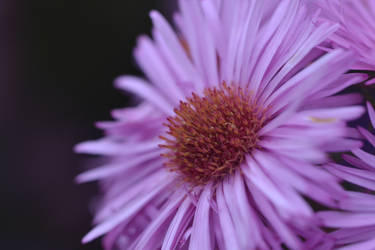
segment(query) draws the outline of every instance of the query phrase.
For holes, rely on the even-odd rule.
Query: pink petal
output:
[[[364,151],[360,149],[354,149],[356,150],[352,150],[352,153],[369,165],[375,168],[375,156]]]
[[[138,43],[136,48],[134,51],[134,55],[138,63],[144,72],[150,80],[165,97],[174,105],[178,104],[180,100],[184,100],[184,96],[181,90],[176,83],[176,80],[170,71],[162,57],[158,49],[151,39],[145,36],[143,36],[138,39]]]
[[[173,107],[153,86],[149,84],[145,81],[139,78],[130,76],[123,76],[117,78],[115,82],[116,87],[124,90],[129,91],[143,98],[154,105],[154,106],[158,108],[166,114],[169,115],[173,114]]]
[[[317,215],[318,219],[320,220],[322,224],[328,227],[335,227],[342,228],[340,227],[348,228],[352,228],[364,226],[367,226],[375,224],[375,216],[371,213],[350,213],[346,212],[326,211],[321,211],[323,212],[318,212]]]
[[[277,187],[263,172],[258,164],[253,160],[248,157],[247,160],[247,167],[242,168],[243,172],[249,181],[262,191],[263,194],[276,205],[285,208],[285,209],[290,208],[289,202],[285,196]]]
[[[365,250],[370,250],[375,248],[375,239],[370,239],[372,240],[363,241],[365,242],[358,243],[351,245],[343,247],[337,248],[337,250],[360,250],[358,249]]]
[[[82,240],[83,243],[87,243],[100,236],[106,233],[115,227],[120,223],[124,223],[129,220],[143,207],[151,200],[160,192],[170,184],[170,181],[165,181],[160,183],[156,187],[134,201],[129,203],[123,207],[120,211],[113,215],[107,220],[97,226],[90,231]]]
[[[230,184],[224,182],[223,184],[219,186],[216,190],[216,195],[218,206],[218,214],[222,233],[224,238],[225,248],[228,249],[241,249],[239,245],[238,244],[237,234],[233,224],[232,218],[231,218],[229,209],[228,208],[225,199],[223,191],[223,185],[228,185]]]
[[[337,165],[329,164],[326,168],[328,171],[341,178],[354,184],[374,190],[375,190],[375,182],[371,180],[366,179],[355,175],[350,174],[340,169]]]
[[[271,205],[263,195],[259,192],[257,188],[253,188],[255,189],[251,189],[256,203],[264,216],[265,216],[277,233],[287,245],[293,249],[301,249],[301,243],[295,233],[290,230],[284,221],[278,216],[276,212]]]
[[[366,102],[368,113],[369,116],[373,127],[375,128],[375,112],[373,107],[372,107],[371,103],[367,102]]]
[[[180,81],[184,82],[187,81],[192,81],[195,86],[195,90],[199,93],[202,91],[202,87],[203,83],[194,67],[183,48],[179,39],[176,34],[168,23],[165,19],[159,12],[155,11],[151,11],[150,14],[155,28],[160,34],[160,39],[162,39],[165,44],[163,48],[163,55],[165,55],[169,66],[174,69]],[[190,94],[189,92],[185,94]]]
[[[127,170],[139,164],[152,159],[158,159],[160,155],[160,152],[156,151],[155,152],[147,153],[143,154],[136,158],[130,160],[126,162],[116,163],[105,165],[85,172],[77,176],[76,179],[77,182],[80,183],[98,180],[100,179],[109,177]],[[159,161],[160,166],[162,166],[162,162]]]
[[[177,192],[177,194],[171,196],[167,203],[161,210],[159,214],[147,227],[142,233],[136,241],[134,245],[134,249],[147,249],[158,248],[162,245],[163,239],[170,223],[178,208],[181,203],[186,196],[184,192]]]
[[[260,229],[262,222],[260,221],[258,216],[250,204],[247,195],[245,187],[243,180],[243,176],[237,171],[235,175],[232,179],[232,184],[227,183],[223,186],[226,203],[232,218],[235,229],[238,235],[240,245],[242,249],[266,248]]]
[[[169,226],[168,230],[165,235],[163,244],[161,249],[163,250],[176,249],[178,246],[179,242],[192,219],[194,211],[194,207],[195,208],[189,198],[185,198],[178,210],[175,216]]]
[[[194,218],[191,237],[189,247],[190,250],[211,249],[212,243],[211,233],[210,216],[210,204],[209,200],[211,199],[212,189],[211,185],[206,185],[203,190],[201,194],[197,205],[196,212]]]
[[[358,127],[358,129],[363,136],[371,143],[374,148],[375,146],[375,136],[369,132],[369,131],[361,127]]]
[[[76,145],[74,149],[76,153],[98,154],[103,155],[131,155],[153,151],[159,151],[158,145],[162,141],[158,140],[152,140],[144,142],[135,143],[131,143],[131,146],[125,143],[119,143],[114,141],[108,138],[101,139],[83,142]]]

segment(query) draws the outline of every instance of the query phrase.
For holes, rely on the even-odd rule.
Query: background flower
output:
[[[375,222],[374,218],[375,196],[372,194],[375,189],[375,156],[371,153],[366,152],[361,149],[356,149],[352,151],[353,155],[344,155],[343,157],[350,166],[332,163],[326,168],[331,172],[348,183],[347,186],[352,191],[348,191],[347,196],[339,205],[340,211],[322,211],[317,214],[325,227],[339,229],[329,234],[332,239],[335,248],[344,249],[372,249],[375,244],[374,236],[375,234]],[[359,131],[363,137],[371,146],[371,152],[374,152],[375,142],[375,136],[366,129],[359,127]],[[375,125],[375,113],[370,103],[366,103],[373,128]]]
[[[345,1],[337,0],[321,0],[315,1],[307,0],[323,10],[323,19],[327,20],[331,20],[340,24],[340,28],[329,38],[331,47],[332,45],[334,48],[339,47],[354,51],[359,55],[360,59],[353,69],[360,70],[366,70],[370,71],[371,81],[366,83],[370,84],[374,83],[375,59],[375,2],[371,0],[343,0]]]

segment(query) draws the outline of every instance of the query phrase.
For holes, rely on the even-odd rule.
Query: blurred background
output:
[[[88,157],[74,154],[71,148],[77,143],[85,140],[97,138],[103,134],[93,126],[94,121],[110,119],[109,113],[111,109],[127,106],[127,97],[112,87],[114,78],[125,73],[140,74],[132,57],[132,50],[137,36],[143,33],[149,33],[151,23],[147,13],[152,9],[159,9],[164,14],[169,15],[174,6],[167,4],[168,0],[146,1],[109,0],[105,1],[93,0],[0,0],[0,110],[1,146],[0,215],[1,220],[0,235],[0,249],[9,250],[56,250],[101,249],[99,240],[84,246],[80,243],[81,237],[91,229],[91,214],[89,208],[96,194],[96,183],[79,185],[74,183],[74,177],[86,168]]]

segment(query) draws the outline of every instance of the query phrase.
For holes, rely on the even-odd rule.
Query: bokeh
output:
[[[88,157],[74,154],[71,148],[78,142],[99,137],[103,134],[93,126],[94,121],[110,119],[109,110],[129,105],[128,96],[114,89],[112,84],[115,77],[127,73],[140,75],[132,56],[132,52],[137,36],[150,30],[151,24],[147,13],[152,9],[159,9],[169,17],[173,6],[165,0],[154,1],[146,0],[131,1],[123,0],[110,0],[106,1],[92,0],[0,0],[0,108],[1,144],[0,216],[1,220],[0,235],[0,249],[9,250],[56,250],[101,249],[100,240],[81,246],[80,239],[91,228],[92,208],[97,192],[96,183],[79,185],[74,182],[74,176],[85,170],[93,159]]]

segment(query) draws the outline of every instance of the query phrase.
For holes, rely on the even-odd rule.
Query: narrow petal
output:
[[[173,106],[161,95],[158,92],[158,91],[145,81],[139,78],[128,76],[123,76],[116,79],[115,84],[117,87],[127,91],[133,92],[135,94],[143,98],[168,115],[171,115],[173,110]]]
[[[375,156],[364,151],[360,149],[356,149],[352,151],[354,155],[355,155],[369,165],[375,168]]]
[[[115,227],[120,223],[124,223],[125,221],[129,221],[135,214],[161,191],[169,185],[171,181],[166,181],[159,183],[159,185],[153,189],[148,193],[136,200],[130,203],[125,206],[118,212],[107,220],[97,226],[88,233],[82,240],[83,243],[87,243],[100,236],[104,234]]]
[[[337,250],[360,250],[358,249],[365,250],[371,250],[375,248],[375,239],[371,239],[360,243],[356,243],[348,246],[337,248]]]
[[[341,227],[348,228],[352,228],[364,226],[368,226],[374,224],[375,224],[375,215],[374,217],[372,213],[352,213],[344,212],[328,211],[324,211],[322,212],[318,212],[317,215],[318,219],[322,222],[322,224],[328,227],[332,227],[341,228]]]
[[[178,104],[179,100],[183,100],[184,96],[182,91],[176,83],[176,79],[174,77],[160,54],[160,52],[156,46],[151,39],[145,36],[143,36],[138,39],[138,43],[136,48],[134,51],[134,55],[138,63],[147,76],[150,80],[161,93],[174,105]]]
[[[300,196],[301,195],[297,194],[293,188],[306,194],[308,193],[308,186],[306,180],[297,175],[292,171],[289,170],[287,166],[283,165],[281,162],[274,159],[270,156],[264,153],[259,152],[254,158],[259,162],[259,166],[261,166],[265,173],[275,183],[277,183],[278,189],[283,192],[286,198],[291,206],[290,210],[297,214],[309,217],[312,216],[312,210]],[[288,179],[288,182],[283,181]],[[289,185],[286,183],[292,183]]]
[[[119,173],[137,165],[145,161],[153,159],[157,159],[160,154],[161,153],[156,151],[149,153],[143,154],[137,158],[131,159],[130,160],[126,162],[110,164],[99,167],[96,168],[85,172],[81,174],[76,177],[76,181],[79,183],[87,182],[97,180],[111,176]],[[162,162],[159,161],[160,166],[162,166]]]
[[[375,190],[375,181],[370,180],[359,176],[348,173],[342,170],[336,165],[336,168],[335,165],[329,164],[326,168],[328,171],[341,178],[354,184],[356,184],[360,186],[365,187],[372,190]]]
[[[358,129],[363,136],[371,143],[374,148],[375,146],[375,136],[369,132],[369,131],[361,127],[358,127]]]
[[[344,107],[332,108],[316,109],[309,111],[303,111],[299,114],[306,116],[307,117],[316,117],[322,119],[326,119],[331,118],[336,119],[347,120],[345,121],[356,119],[360,117],[365,111],[365,109],[361,106],[350,106],[348,107]]]
[[[163,244],[161,249],[164,250],[174,249],[178,248],[180,240],[192,219],[192,216],[194,211],[194,207],[192,203],[189,198],[186,198],[178,209],[178,210],[175,216],[170,224],[167,232],[166,233]]]
[[[371,104],[372,103],[366,102],[368,113],[373,127],[375,128],[375,113],[374,109]]]
[[[375,212],[375,196],[370,194],[348,191],[348,193],[349,197],[340,201],[340,208],[348,211],[359,212]]]
[[[241,249],[247,249],[266,248],[261,232],[260,228],[262,223],[259,219],[258,216],[251,205],[248,199],[242,175],[237,171],[235,175],[232,179],[232,183],[223,186],[226,203],[232,218],[234,226],[238,235],[239,243]]]
[[[199,75],[191,62],[188,57],[182,46],[182,44],[172,28],[165,19],[159,12],[155,11],[151,11],[150,14],[151,17],[156,30],[161,33],[161,38],[165,43],[165,48],[162,53],[167,57],[168,63],[174,70],[178,76],[180,81],[192,81],[194,85],[197,92],[202,91],[201,87],[203,83],[199,76]],[[189,92],[185,94],[190,94]]]
[[[194,218],[192,232],[189,247],[190,250],[212,249],[211,229],[210,214],[210,205],[209,201],[211,198],[212,193],[212,189],[211,185],[207,185],[204,189],[201,194],[197,205],[196,212]]]
[[[262,212],[262,213],[267,219],[278,234],[286,244],[288,246],[292,248],[293,249],[301,249],[301,242],[296,235],[277,214],[273,207],[271,205],[263,195],[259,192],[257,188],[253,188],[255,189],[251,189],[255,200],[259,208]]]
[[[176,212],[179,206],[183,200],[186,196],[183,192],[178,192],[174,195],[172,195],[165,207],[161,208],[160,214],[152,221],[142,233],[139,237],[134,245],[134,249],[149,249],[158,248],[162,245],[163,239],[168,228],[168,226]]]
[[[247,160],[247,167],[241,169],[243,170],[245,175],[248,179],[250,181],[261,190],[263,194],[275,204],[281,207],[286,208],[290,208],[289,203],[286,197],[285,196],[276,186],[263,172],[258,164],[253,160],[248,157]]]
[[[216,191],[218,207],[218,214],[220,222],[220,224],[226,249],[230,249],[237,250],[241,249],[239,245],[237,244],[238,242],[236,231],[234,227],[232,219],[230,215],[230,212],[226,203],[223,191],[224,185],[229,185],[229,184],[225,182],[217,188]]]
[[[129,155],[148,152],[153,151],[159,151],[158,144],[160,144],[160,140],[153,140],[145,142],[136,143],[132,143],[131,146],[125,143],[118,143],[113,141],[109,138],[104,138],[102,139],[87,141],[76,145],[74,149],[76,153],[98,154],[103,155]]]

